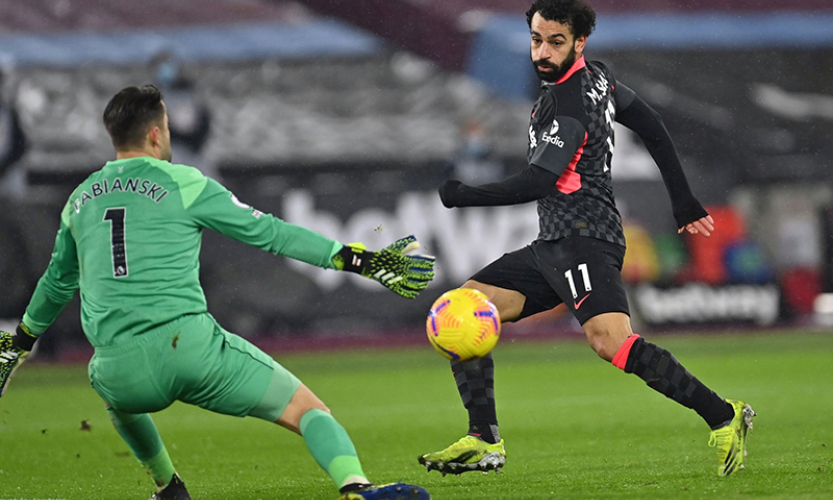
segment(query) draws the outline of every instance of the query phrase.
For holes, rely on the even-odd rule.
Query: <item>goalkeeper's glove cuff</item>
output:
[[[337,270],[352,272],[364,275],[363,271],[366,269],[369,259],[373,256],[375,252],[368,251],[364,245],[360,243],[352,243],[344,246],[333,256],[332,260],[334,265]]]
[[[38,337],[32,334],[25,323],[21,322],[16,329],[16,333],[13,337],[12,341],[12,345],[24,351],[31,351]]]

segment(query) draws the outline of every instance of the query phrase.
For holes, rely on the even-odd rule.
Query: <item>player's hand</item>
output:
[[[25,331],[26,327],[18,326],[16,334],[0,331],[0,398],[4,393],[11,377],[14,373],[26,360],[33,346],[36,337],[30,335]]]
[[[446,180],[440,187],[438,190],[441,201],[446,208],[452,208],[456,206],[456,193],[458,188],[462,183],[456,180]]]
[[[709,215],[687,224],[679,229],[678,233],[686,231],[691,234],[701,234],[706,237],[709,237],[714,230],[714,219]]]
[[[353,243],[346,246],[332,259],[337,269],[359,273],[363,276],[377,281],[394,292],[406,298],[415,298],[428,284],[434,278],[434,269],[435,257],[426,255],[405,255],[419,248],[420,244],[413,235],[395,241],[381,250],[376,252],[368,251],[362,243]]]

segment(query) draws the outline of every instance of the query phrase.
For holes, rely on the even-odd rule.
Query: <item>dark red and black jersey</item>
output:
[[[625,242],[620,215],[615,205],[612,188],[611,160],[614,149],[614,123],[617,111],[626,108],[634,99],[634,93],[624,86],[617,92],[615,79],[609,69],[601,63],[593,61],[586,63],[583,55],[560,80],[553,84],[543,84],[530,118],[528,157],[528,163],[561,175],[551,195],[538,199],[539,229],[538,239],[555,240],[570,236],[592,237],[625,246]]]

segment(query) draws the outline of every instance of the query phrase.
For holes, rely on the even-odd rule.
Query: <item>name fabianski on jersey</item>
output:
[[[104,178],[101,182],[93,183],[90,187],[91,194],[85,190],[81,192],[80,198],[75,200],[74,205],[77,214],[87,201],[89,201],[101,196],[111,194],[115,192],[129,192],[148,197],[156,203],[158,203],[170,192],[165,187],[149,180],[138,178],[127,178],[125,181],[120,178],[115,178],[111,182]]]

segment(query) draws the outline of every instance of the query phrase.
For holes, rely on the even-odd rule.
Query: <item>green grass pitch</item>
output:
[[[707,446],[708,430],[697,415],[645,387],[643,382],[599,360],[583,341],[515,342],[505,338],[496,349],[498,412],[509,458],[501,475],[473,473],[443,477],[435,472],[428,474],[415,460],[420,453],[441,449],[463,435],[467,422],[446,362],[429,347],[276,356],[326,402],[353,437],[369,477],[377,482],[409,481],[427,487],[435,500],[608,499],[730,498],[833,499],[833,334],[783,332],[695,336],[654,336],[650,338],[670,350],[697,376],[725,397],[746,399],[758,413],[750,439],[747,469],[730,478],[717,478],[714,451]],[[25,365],[0,402],[0,498],[147,499],[152,483],[110,425],[102,404],[87,382],[85,366]],[[178,403],[154,417],[174,462],[196,499],[266,499],[333,500],[339,495],[311,458],[301,438],[271,423],[217,415]]]

